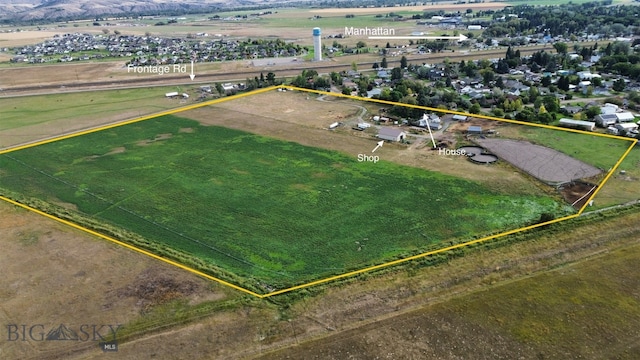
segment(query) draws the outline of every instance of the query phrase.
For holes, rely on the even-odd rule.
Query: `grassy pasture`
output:
[[[134,89],[112,90],[90,92],[58,94],[5,98],[0,99],[0,147],[7,147],[53,135],[108,123],[146,115],[181,106],[179,100],[166,99],[164,94],[169,91],[177,91],[175,86],[170,87],[154,87]]]
[[[220,276],[230,272],[245,279],[244,286],[260,289],[278,288],[358,268],[434,247],[446,240],[511,229],[537,221],[542,213],[565,214],[571,210],[548,197],[498,193],[478,183],[388,162],[358,163],[352,156],[219,127],[199,125],[196,121],[172,116],[167,116],[5,154],[0,159],[0,186],[13,192],[40,199],[141,235],[149,242],[143,246],[153,250],[173,249]]]
[[[636,146],[623,161],[620,165],[617,172],[611,177],[595,198],[594,208],[601,208],[621,204],[640,199],[640,146]]]

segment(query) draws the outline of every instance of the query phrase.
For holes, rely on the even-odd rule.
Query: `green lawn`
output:
[[[193,88],[172,86],[170,87],[155,87],[134,89],[112,90],[99,91],[4,98],[0,99],[0,148],[7,148],[19,144],[38,140],[50,134],[59,134],[156,113],[186,105],[194,101],[185,102],[178,99],[167,99],[164,93],[174,91],[187,92],[193,95]]]
[[[469,239],[479,235],[513,229],[538,221],[544,212],[560,216],[573,211],[553,198],[501,193],[474,182],[387,162],[358,163],[355,158],[334,152],[220,127],[202,126],[195,121],[173,116],[166,116],[0,155],[0,186],[24,200],[37,199],[62,206],[71,214],[79,212],[87,219],[125,229],[146,238],[139,245],[259,291],[281,288],[419,252],[452,239]],[[133,237],[123,235],[123,241]]]

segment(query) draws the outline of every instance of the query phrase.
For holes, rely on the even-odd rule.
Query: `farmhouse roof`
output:
[[[615,121],[619,118],[615,115],[617,114],[600,114],[595,117],[602,119],[600,120],[611,120]]]
[[[565,106],[561,108],[563,109],[567,112],[571,114],[574,114],[578,112],[582,111],[582,107],[578,106]]]

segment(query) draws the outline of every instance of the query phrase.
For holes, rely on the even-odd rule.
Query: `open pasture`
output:
[[[479,183],[389,162],[359,163],[352,157],[339,153],[220,127],[204,126],[193,120],[171,116],[157,118],[4,154],[0,160],[2,171],[0,186],[28,202],[37,199],[56,205],[65,212],[142,236],[137,245],[260,292],[273,290],[375,264],[440,246],[447,240],[471,238],[480,234],[504,231],[539,221],[541,214],[564,215],[572,211],[566,206],[546,196],[503,194]]]
[[[85,129],[104,125],[163,111],[180,106],[180,100],[174,99],[168,99],[163,95],[169,91],[177,91],[175,87],[154,87],[134,89],[111,90],[77,93],[57,94],[4,98],[0,98],[0,148],[7,148],[21,144]]]

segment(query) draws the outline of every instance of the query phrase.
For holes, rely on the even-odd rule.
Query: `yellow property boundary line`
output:
[[[279,85],[187,106],[145,116],[117,123],[76,132],[53,138],[18,146],[0,151],[0,155],[53,142],[147,120],[162,116],[181,112],[270,91],[279,88],[347,98],[355,100],[374,102],[391,105],[397,105],[437,112],[462,115],[491,120],[564,131],[629,141],[630,145],[622,156],[611,169],[597,188],[576,214],[553,220],[528,226],[430,251],[326,278],[263,294],[257,293],[190,267],[119,240],[42,211],[0,195],[1,200],[63,224],[147,256],[164,262],[197,275],[261,299],[346,278],[384,268],[396,265],[461,248],[490,241],[502,237],[575,218],[581,215],[588,204],[615,172],[619,166],[636,144],[638,140],[612,135],[595,133],[540,124],[535,124],[514,120],[509,120],[483,115],[405,104],[382,100],[364,98],[350,95]]]

